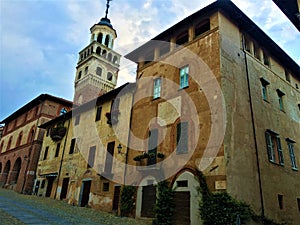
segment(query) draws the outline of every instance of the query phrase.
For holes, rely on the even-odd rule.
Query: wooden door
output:
[[[66,198],[68,190],[69,180],[69,178],[64,178],[63,180],[62,189],[60,197],[61,200]]]
[[[142,190],[142,200],[141,217],[143,217],[154,218],[155,216],[156,195],[156,187],[152,185],[148,186],[144,186]]]
[[[175,192],[174,197],[175,206],[174,219],[175,225],[190,225],[190,192],[188,191],[184,191],[186,192]]]
[[[82,188],[82,193],[80,206],[83,207],[87,206],[89,201],[89,197],[91,185],[91,181],[83,181]]]
[[[118,186],[115,186],[114,189],[114,195],[113,202],[113,206],[112,210],[118,210],[119,205],[120,193],[120,188],[122,187]]]

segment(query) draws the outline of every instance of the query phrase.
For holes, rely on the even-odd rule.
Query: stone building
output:
[[[12,189],[18,192],[28,194],[32,192],[33,184],[36,174],[36,169],[43,139],[44,130],[39,128],[40,125],[60,115],[61,110],[68,111],[72,106],[72,102],[46,94],[42,94],[13,113],[2,121],[1,123],[5,124],[0,145],[0,186]]]
[[[124,177],[124,169],[125,165],[130,117],[131,108],[133,91],[135,90],[134,84],[126,84],[95,99],[82,105],[63,115],[42,125],[48,132],[45,133],[43,145],[38,165],[37,174],[38,174],[35,185],[37,195],[59,199],[64,199],[70,204],[78,205],[83,207],[88,206],[110,212],[118,209],[121,184],[123,183]]]
[[[193,14],[171,27],[130,53],[125,57],[137,63],[137,89],[134,96],[131,123],[132,134],[129,139],[128,166],[126,177],[126,184],[137,185],[136,210],[136,217],[154,217],[154,210],[156,191],[154,184],[167,178],[175,189],[175,224],[199,224],[201,220],[198,207],[201,196],[196,190],[200,185],[199,174],[203,173],[210,191],[226,191],[236,199],[246,201],[258,215],[262,215],[275,221],[296,225],[300,218],[300,175],[298,169],[300,161],[300,73],[299,66],[272,40],[252,21],[230,1],[219,0]]]

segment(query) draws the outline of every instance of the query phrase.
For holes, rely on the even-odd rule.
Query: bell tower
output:
[[[100,22],[94,25],[90,28],[91,36],[89,45],[79,52],[79,60],[77,64],[75,82],[74,105],[80,105],[89,101],[105,93],[114,89],[117,83],[120,59],[121,55],[114,51],[113,50],[114,42],[117,37],[116,31],[108,18],[108,14],[109,4],[111,0],[107,0],[105,17],[101,18]]]

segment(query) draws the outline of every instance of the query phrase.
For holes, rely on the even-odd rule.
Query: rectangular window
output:
[[[109,182],[104,182],[106,183],[103,183],[102,191],[104,192],[108,192],[109,190]]]
[[[177,144],[176,153],[179,154],[183,154],[188,152],[188,122],[181,122],[177,124]]]
[[[179,46],[184,44],[188,42],[189,38],[188,33],[188,31],[186,31],[184,32],[177,37],[176,42],[177,47],[179,47]]]
[[[46,160],[48,155],[49,147],[48,145],[45,149],[43,160]]]
[[[59,156],[60,146],[62,144],[58,143],[57,143],[55,155],[55,157],[58,157]]]
[[[282,111],[284,111],[284,108],[283,97],[285,94],[281,91],[278,89],[277,88],[278,99],[279,105],[279,109]]]
[[[153,130],[149,131],[148,148],[148,152],[149,156],[147,163],[147,165],[152,165],[156,164],[157,149],[158,141],[158,129],[151,129]]]
[[[269,68],[270,66],[269,56],[265,53],[267,52],[263,52],[263,57],[264,65],[268,66]]]
[[[258,46],[255,44],[253,44],[253,48],[255,59],[256,57],[259,61],[260,59],[260,52]]]
[[[288,70],[285,70],[285,75],[286,81],[291,82],[291,76]]]
[[[300,198],[297,198],[298,211],[300,212]]]
[[[294,151],[294,143],[296,143],[292,140],[288,138],[289,139],[286,139],[289,151],[289,153],[291,161],[291,165],[293,170],[298,170],[297,166],[296,159]]]
[[[162,79],[158,78],[154,80],[154,89],[153,98],[155,99],[160,97],[161,89],[161,80]]]
[[[284,161],[283,154],[281,146],[281,144],[279,136],[275,132],[268,130],[265,133],[267,147],[268,157],[270,162],[277,163],[281,165],[284,165]]]
[[[101,119],[102,106],[98,106],[96,110],[96,116],[95,121],[100,121]]]
[[[264,101],[268,101],[268,94],[267,87],[270,83],[265,79],[264,78],[260,78],[261,84],[262,93],[262,97]]]
[[[282,194],[278,194],[278,201],[279,207],[282,211],[283,207],[283,195]]]
[[[195,27],[195,37],[196,37],[210,30],[210,21],[208,20],[205,21],[200,23]]]
[[[88,168],[92,168],[94,166],[94,162],[96,151],[96,146],[91,146],[93,147],[90,147],[89,151],[88,164]]]
[[[70,151],[69,149],[69,154],[73,154],[74,152],[76,140],[76,138],[74,138],[71,140]]]
[[[188,180],[184,180],[180,181],[176,181],[177,185],[177,187],[188,187]]]
[[[80,121],[80,115],[77,115],[75,118],[75,125],[78,125]]]
[[[189,66],[185,66],[181,68],[180,69],[180,89],[182,89],[188,87],[188,78],[189,70]]]

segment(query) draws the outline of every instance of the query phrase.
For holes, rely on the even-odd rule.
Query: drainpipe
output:
[[[261,173],[259,159],[258,148],[256,134],[256,130],[254,120],[254,116],[253,103],[252,99],[251,92],[250,82],[248,65],[247,58],[247,54],[245,48],[245,38],[243,34],[242,36],[242,47],[244,55],[246,72],[247,84],[248,91],[249,97],[250,109],[252,126],[254,139],[255,149],[256,160],[258,173],[259,185],[260,196],[261,208],[261,214],[263,217],[265,216],[264,207],[263,193],[262,186],[261,177]]]
[[[58,186],[59,184],[59,180],[61,176],[61,173],[63,161],[65,151],[66,145],[67,140],[69,131],[70,124],[72,119],[70,118],[67,129],[66,135],[65,137],[63,149],[62,156],[60,161],[60,165],[57,178],[57,184],[55,193],[54,198],[55,199],[56,199]]]

